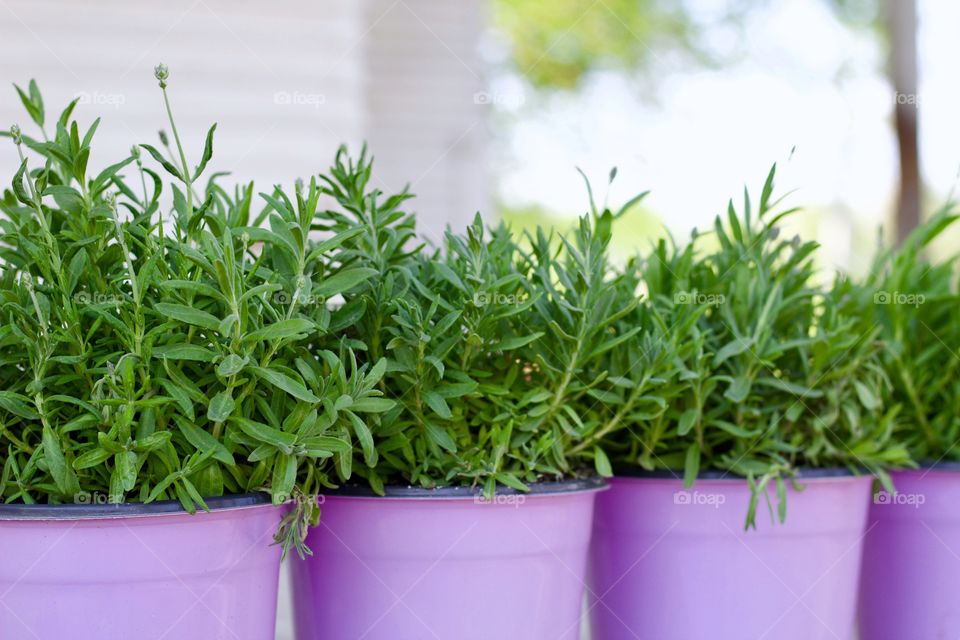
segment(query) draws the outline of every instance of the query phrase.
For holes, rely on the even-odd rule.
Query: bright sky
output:
[[[647,204],[664,219],[672,231],[684,236],[692,226],[706,226],[731,195],[739,194],[745,182],[758,191],[772,161],[780,162],[779,190],[798,189],[791,202],[829,211],[833,218],[851,210],[860,224],[874,226],[889,216],[895,187],[896,150],[891,118],[895,95],[882,74],[883,54],[869,33],[858,33],[839,24],[824,3],[807,0],[780,0],[753,19],[749,59],[733,68],[713,71],[693,71],[661,80],[657,104],[641,102],[622,77],[598,77],[580,96],[556,101],[543,110],[515,113],[523,117],[508,143],[515,163],[501,179],[501,198],[510,205],[539,204],[555,212],[580,213],[584,207],[583,188],[572,167],[581,166],[595,182],[602,184],[611,165],[620,168],[611,203],[644,189],[653,190]],[[956,30],[960,23],[960,3],[937,0],[920,0],[921,79],[919,96],[923,171],[933,206],[952,189],[960,163],[960,86],[956,81],[955,65],[960,51]],[[517,82],[506,79],[501,89],[508,94],[524,90]],[[796,145],[793,159],[784,163]]]

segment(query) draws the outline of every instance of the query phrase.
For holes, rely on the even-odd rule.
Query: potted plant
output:
[[[923,257],[926,249],[959,218],[950,206],[913,232],[899,249],[882,251],[875,262],[872,275],[863,288],[862,306],[868,318],[882,328],[884,364],[892,381],[887,400],[899,409],[896,433],[906,444],[920,468],[895,470],[892,474],[896,491],[877,490],[870,508],[870,524],[864,543],[864,566],[861,584],[860,637],[864,640],[910,637],[924,638],[951,637],[960,634],[960,620],[953,595],[960,586],[956,563],[956,550],[960,548],[960,519],[956,507],[960,494],[960,454],[957,443],[960,438],[960,388],[957,378],[960,333],[955,312],[960,299],[957,288],[955,255],[939,263]]]
[[[368,230],[344,243],[344,268],[369,268],[377,274],[346,295],[330,321],[347,332],[338,345],[366,344],[363,357],[390,361],[377,387],[397,404],[368,422],[369,431],[358,430],[354,459],[341,455],[338,464],[367,482],[324,494],[320,524],[307,537],[313,556],[292,567],[296,630],[299,638],[473,638],[518,637],[547,640],[578,638],[586,559],[595,494],[604,485],[595,474],[610,472],[607,460],[597,447],[577,447],[600,426],[586,418],[605,375],[601,367],[606,354],[635,338],[637,331],[618,324],[638,303],[607,262],[612,213],[590,213],[570,236],[558,237],[539,231],[522,241],[503,226],[487,230],[478,216],[463,234],[448,233],[443,246],[435,251],[417,244],[413,219],[400,209],[407,193],[384,197],[368,187],[372,164],[363,154],[355,164],[342,157],[330,171],[326,190],[340,206],[317,216],[317,229],[338,232],[359,225]]]
[[[33,139],[14,126],[9,135],[22,163],[0,204],[0,541],[5,553],[0,569],[0,628],[18,637],[222,638],[230,630],[245,637],[268,638],[274,634],[280,547],[271,544],[273,538],[302,552],[303,523],[315,515],[314,501],[298,500],[298,508],[285,516],[291,498],[328,485],[326,460],[350,447],[343,435],[350,426],[333,409],[346,396],[386,408],[376,384],[377,363],[348,369],[332,353],[318,358],[315,345],[330,330],[328,313],[303,302],[319,288],[325,296],[346,292],[353,279],[324,266],[351,231],[318,244],[306,237],[320,192],[316,182],[296,188],[296,206],[280,191],[268,196],[261,214],[255,215],[252,183],[231,193],[219,186],[216,173],[199,186],[212,153],[214,126],[209,130],[199,163],[189,164],[171,113],[174,145],[164,151],[142,144],[129,157],[98,172],[88,170],[91,144],[98,121],[84,131],[72,117],[76,100],[51,124],[35,82],[19,95],[41,134]],[[160,213],[165,180],[144,161],[147,154],[172,176],[170,216]],[[167,110],[167,69],[156,69]],[[271,231],[257,229],[268,218]]]
[[[669,401],[658,410],[644,411],[605,438],[617,466],[610,490],[597,498],[589,604],[595,640],[646,637],[662,640],[697,638],[774,638],[852,637],[861,539],[865,530],[870,478],[855,475],[862,470],[882,475],[885,466],[907,462],[904,449],[891,441],[892,414],[882,408],[881,393],[887,382],[879,361],[877,331],[859,317],[852,284],[842,279],[827,287],[814,280],[815,243],[781,237],[780,224],[792,210],[779,212],[772,198],[774,170],[770,172],[755,210],[747,195],[739,214],[731,203],[724,218],[717,217],[711,247],[700,248],[706,237],[694,233],[693,242],[682,248],[661,241],[650,256],[633,264],[649,296],[646,317],[636,317],[674,354],[662,392]],[[611,358],[611,378],[642,379],[648,372]],[[604,410],[616,413],[619,404],[612,401]]]

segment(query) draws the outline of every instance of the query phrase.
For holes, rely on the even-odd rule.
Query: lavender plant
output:
[[[428,488],[453,485],[481,486],[489,496],[501,485],[525,491],[532,482],[573,477],[599,472],[609,474],[609,463],[593,435],[605,425],[589,416],[604,398],[600,393],[607,376],[602,367],[606,355],[630,342],[640,330],[624,321],[637,307],[636,295],[609,263],[607,252],[613,213],[592,211],[570,237],[557,237],[540,230],[522,240],[503,226],[487,229],[478,216],[463,234],[447,232],[443,246],[435,249],[415,243],[415,220],[400,208],[409,197],[406,191],[387,197],[368,186],[373,168],[365,153],[353,164],[340,154],[324,189],[339,205],[318,215],[314,228],[329,233],[359,227],[365,231],[344,241],[340,268],[372,273],[361,285],[347,293],[332,322],[346,332],[327,348],[363,348],[361,359],[387,357],[390,362],[378,386],[396,405],[369,420],[370,435],[361,440],[352,460],[340,455],[338,469],[353,470],[380,493],[385,484],[410,484]]]
[[[746,193],[739,213],[730,202],[725,218],[717,217],[713,231],[717,249],[698,253],[698,234],[683,248],[662,240],[648,258],[636,263],[651,298],[651,312],[668,335],[678,335],[686,347],[678,351],[681,389],[674,391],[666,410],[632,423],[629,429],[612,434],[608,443],[620,464],[652,469],[682,469],[686,486],[691,485],[701,470],[719,470],[748,478],[754,496],[746,522],[754,523],[759,497],[768,499],[767,485],[775,484],[781,521],[786,515],[786,483],[805,467],[845,467],[853,471],[866,470],[888,481],[884,469],[909,462],[906,450],[892,435],[895,412],[882,403],[889,381],[881,360],[879,329],[864,320],[854,285],[841,278],[830,286],[816,284],[814,274],[815,243],[781,237],[779,223],[796,210],[780,210],[772,198],[775,167],[766,179],[756,211]]]
[[[316,348],[335,328],[325,307],[306,303],[312,295],[337,296],[356,285],[357,272],[329,267],[341,245],[361,231],[351,228],[318,243],[308,236],[321,191],[316,180],[297,186],[292,199],[279,187],[261,197],[265,203],[256,215],[252,183],[229,192],[218,184],[216,173],[199,186],[212,154],[215,125],[209,130],[198,164],[189,164],[167,97],[168,70],[161,65],[156,70],[177,152],[167,157],[152,145],[141,145],[127,158],[93,175],[87,167],[98,119],[84,132],[72,117],[76,100],[65,109],[48,136],[42,99],[34,81],[20,95],[41,136],[36,140],[15,127],[9,132],[22,164],[0,203],[0,461],[0,495],[4,502],[70,503],[85,493],[106,493],[110,502],[178,499],[187,512],[206,507],[205,497],[267,490],[276,504],[331,484],[327,461],[350,450],[355,415],[381,411],[392,406],[376,386],[387,366],[379,357],[357,364],[349,347],[337,354]],[[317,517],[315,501],[301,500],[278,534],[286,548],[302,548],[303,524]],[[141,148],[172,178],[169,216],[160,211],[164,179],[142,161]]]
[[[960,383],[957,379],[960,357],[956,349],[960,341],[960,326],[956,323],[955,311],[960,298],[957,287],[956,256],[937,262],[924,255],[930,244],[954,224],[959,217],[950,203],[926,223],[917,228],[898,249],[885,249],[878,252],[870,277],[861,289],[860,305],[868,319],[879,326],[884,343],[883,362],[892,382],[884,399],[899,409],[896,436],[905,442],[915,460],[927,464],[960,460]]]

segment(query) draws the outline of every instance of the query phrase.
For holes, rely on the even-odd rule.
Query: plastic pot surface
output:
[[[275,635],[280,549],[272,540],[284,511],[259,494],[208,499],[211,512],[184,513],[176,503],[104,505],[0,505],[0,638],[94,640],[162,639],[195,640],[250,638],[269,640]]]
[[[296,637],[300,640],[389,640],[522,638],[526,640],[578,640],[586,564],[595,497],[605,484],[597,481],[535,485],[532,494],[501,494],[489,502],[464,490],[388,489],[388,497],[345,495],[324,496],[320,524],[310,532],[307,542],[314,556],[291,564],[294,600]]]
[[[893,472],[892,478],[897,491],[893,494],[881,491],[874,495],[870,508],[868,532],[865,539],[864,562],[861,585],[860,640],[883,640],[960,638],[960,515],[960,469],[953,467]]]
[[[684,490],[682,481],[671,477],[617,477],[612,480],[610,490],[598,496],[592,546],[588,607],[594,640],[853,640],[856,597],[871,481],[868,477],[818,475],[800,481],[802,492],[788,487],[786,522],[774,520],[761,496],[754,529],[744,529],[751,492],[745,479],[701,477],[690,490]],[[772,487],[769,495],[776,514],[777,496]]]

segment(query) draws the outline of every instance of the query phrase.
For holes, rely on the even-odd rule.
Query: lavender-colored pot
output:
[[[245,638],[270,640],[275,634],[280,548],[270,544],[285,508],[272,506],[266,496],[254,494],[207,499],[211,511],[187,515],[175,501],[148,504],[16,505],[0,505],[0,638],[94,640],[204,640]]]
[[[433,639],[480,640],[518,638],[525,640],[578,640],[586,564],[595,497],[605,482],[593,480],[537,484],[526,494],[504,493],[488,503],[469,489],[453,488],[434,490],[387,488],[387,497],[373,497],[364,490],[344,490],[323,498],[320,523],[306,539],[314,556],[291,563],[297,640],[416,640]]]
[[[855,604],[871,479],[836,472],[810,471],[800,481],[804,491],[787,490],[787,522],[773,521],[762,497],[753,530],[743,530],[751,492],[746,480],[704,473],[690,490],[684,490],[682,481],[669,474],[613,478],[610,490],[598,496],[593,538],[588,603],[594,640],[852,640],[855,621]],[[777,499],[772,488],[769,496],[776,509]]]
[[[860,635],[861,640],[948,639],[960,638],[960,464],[940,464],[933,468],[894,472],[892,476],[896,491],[893,495],[881,490],[874,495],[870,510],[870,521],[865,541],[861,594]]]

